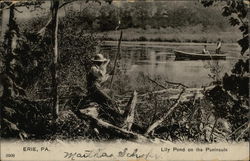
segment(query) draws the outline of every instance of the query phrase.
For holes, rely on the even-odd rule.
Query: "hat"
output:
[[[91,60],[95,62],[103,62],[107,61],[106,57],[105,59],[104,56],[101,54],[96,54]]]

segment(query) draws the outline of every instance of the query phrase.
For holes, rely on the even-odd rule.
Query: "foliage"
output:
[[[115,30],[115,29],[118,25],[118,18],[115,13],[117,13],[117,9],[112,6],[108,5],[109,6],[102,6],[100,9],[100,15],[97,17],[100,28],[101,31],[114,30]]]
[[[29,9],[34,10],[38,8],[40,8],[40,6],[45,2],[42,0],[39,1],[35,0],[30,0],[28,1],[19,1],[15,2],[7,1],[1,1],[0,4],[0,9],[5,9],[9,7],[14,4],[17,7],[24,7],[24,6],[28,8]]]
[[[26,32],[22,33],[22,37],[19,41],[19,48],[16,49],[16,53],[20,56],[20,60],[22,65],[19,69],[19,73],[22,73],[22,81],[21,86],[25,88],[29,87],[35,84],[39,81],[41,81],[41,77],[46,78],[47,73],[48,75],[50,61],[49,50],[49,46],[51,43],[50,38],[48,37],[43,38],[43,39],[36,33],[25,31]],[[46,80],[45,78],[43,81]]]
[[[4,117],[2,122],[1,120],[1,130],[3,130],[2,137],[21,137],[22,139],[26,138],[47,139],[55,133],[50,130],[62,124],[54,124],[54,120],[52,120],[50,107],[52,106],[50,102],[43,104],[32,101],[41,98],[49,99],[51,82],[50,71],[52,61],[51,40],[50,32],[45,33],[43,36],[36,32],[43,27],[43,22],[46,18],[41,19],[36,19],[27,23],[22,25],[23,29],[19,32],[19,26],[13,18],[13,25],[12,30],[17,31],[17,45],[14,51],[14,57],[16,61],[14,71],[16,73],[14,82],[26,90],[27,97],[22,98],[12,97],[7,100],[1,98],[1,112]],[[79,73],[75,75],[81,80],[84,79],[84,74],[85,72],[84,67],[89,63],[87,57],[95,51],[95,47],[98,43],[97,40],[93,34],[79,33],[79,30],[70,30],[74,24],[69,21],[62,21],[65,23],[60,26],[59,44],[61,55],[61,61],[65,66],[61,65],[62,70],[61,71],[60,76],[67,78],[64,83],[72,83],[71,71],[75,72],[72,74]],[[6,51],[10,50],[8,43],[13,36],[7,31],[4,45],[2,49]],[[4,58],[3,65],[4,69],[8,61],[8,57],[11,56],[8,52],[1,52],[1,56]],[[73,67],[71,66],[70,70],[64,70],[73,62],[79,62]],[[61,92],[68,94],[67,89]],[[75,43],[73,46],[72,42],[78,42],[79,44]],[[40,95],[37,93],[43,91]],[[71,52],[75,49],[75,53]],[[80,85],[84,84],[84,81],[80,84]],[[66,84],[70,86],[71,84]]]
[[[222,85],[223,89],[231,94],[234,99],[233,103],[229,103],[227,100],[222,99],[219,103],[214,100],[219,100],[228,94],[221,89],[214,90],[216,93],[223,92],[216,96],[211,95],[210,98],[216,97],[212,101],[217,107],[219,107],[218,104],[223,103],[224,105],[217,109],[221,110],[220,113],[227,117],[232,126],[233,131],[238,130],[238,128],[244,125],[247,121],[247,113],[250,111],[245,107],[249,105],[249,59],[245,60],[239,59],[237,63],[236,63],[231,71],[232,74],[225,73],[222,79],[223,80]],[[244,1],[238,0],[229,0],[231,1],[226,1],[225,6],[224,4],[222,15],[229,18],[229,23],[233,26],[238,26],[238,28],[242,34],[242,38],[238,42],[241,47],[241,54],[244,55],[249,48],[248,25],[248,21],[247,16],[248,10],[247,5]],[[205,1],[207,0],[202,0],[203,6],[208,7],[218,2],[214,0]],[[247,139],[247,133],[242,137]],[[228,104],[232,105],[228,107]],[[239,138],[237,137],[236,141]]]
[[[94,141],[95,134],[94,130],[91,128],[90,123],[84,120],[79,119],[74,113],[69,110],[70,111],[64,111],[59,113],[58,119],[57,119],[55,124],[56,128],[54,135],[50,136],[49,137],[53,139],[61,139],[65,140],[65,139],[69,140],[86,139],[93,139]]]
[[[239,97],[241,97],[243,96],[246,100],[249,96],[249,78],[247,75],[248,72],[249,74],[249,59],[248,59],[244,61],[241,58],[235,65],[233,69],[231,70],[232,74],[230,75],[229,76],[226,72],[223,78],[223,88],[226,90],[231,92]]]
[[[218,86],[217,86],[210,91],[206,93],[206,96],[209,101],[213,104],[213,108],[212,108],[214,112],[216,118],[217,117],[222,118],[226,118],[226,115],[227,117],[229,111],[227,107],[227,103],[229,100],[229,98],[226,92],[222,90],[222,87]]]
[[[248,49],[249,49],[248,29],[247,7],[247,3],[246,5],[243,0],[230,0],[229,2],[228,0],[223,8],[222,16],[229,17],[229,23],[233,26],[239,26],[239,30],[242,32],[243,38],[238,41],[238,42],[242,49],[241,52],[242,56],[246,51]],[[202,0],[201,3],[206,7],[212,6],[214,4],[219,2],[215,0]]]
[[[146,27],[154,28],[158,29],[162,28],[171,27],[180,28],[188,25],[193,26],[200,24],[204,27],[204,30],[209,30],[212,26],[212,29],[215,25],[220,26],[221,29],[225,29],[227,27],[224,22],[225,22],[222,17],[218,16],[218,12],[215,7],[208,10],[201,8],[202,7],[194,2],[190,1],[188,2],[175,3],[171,2],[144,2],[126,3],[122,4],[121,8],[119,12],[119,16],[121,20],[121,24],[122,28],[141,28],[146,29]],[[205,16],[209,14],[212,17],[216,16],[218,19],[215,19]]]
[[[51,112],[52,102],[40,102],[32,101],[20,98],[16,98],[15,100],[1,100],[1,113],[4,117],[1,121],[1,137],[6,138],[20,138],[23,140],[27,139],[32,140],[49,140],[62,139],[67,140],[90,139],[94,140],[101,139],[96,136],[96,132],[92,128],[90,122],[83,120],[79,119],[74,113],[69,110],[60,112],[57,120],[53,120]]]
[[[18,36],[17,47],[14,51],[16,55],[18,55],[15,59],[17,60],[16,63],[14,70],[16,74],[16,83],[17,83],[23,88],[27,90],[31,89],[35,90],[36,86],[41,86],[48,85],[48,81],[49,79],[48,75],[49,71],[49,66],[51,62],[50,60],[49,47],[51,43],[50,37],[46,36],[42,38],[38,33],[27,30],[25,30],[21,32],[19,38]],[[4,64],[2,65],[5,65],[8,60],[8,54],[5,52],[3,52]],[[4,47],[6,51],[6,48],[9,46],[5,45]],[[6,34],[6,39],[8,36],[8,34]],[[43,78],[45,79],[40,79]],[[36,95],[31,95],[34,96]]]
[[[2,134],[1,132],[2,137],[8,137],[15,138],[20,137],[23,139],[36,137],[37,138],[44,138],[45,133],[51,133],[52,119],[51,115],[49,115],[49,108],[46,104],[33,102],[30,101],[22,98],[15,98],[15,100],[11,99],[1,99],[1,110],[2,116],[4,116],[3,120],[1,120],[1,126]]]
[[[42,75],[47,64],[48,58],[46,52],[46,45],[49,41],[45,39],[41,42],[38,35],[33,33],[24,32],[24,33],[19,32],[19,28],[13,18],[12,27],[6,32],[5,39],[3,48],[5,52],[3,52],[4,65],[10,68],[11,72],[14,76],[11,76],[11,82],[13,82],[22,88],[27,89],[35,86],[36,83]],[[12,95],[7,98],[0,97],[1,113],[3,117],[1,121],[1,128],[3,137],[10,137],[14,138],[19,137],[22,139],[35,137],[34,135],[38,138],[42,137],[44,133],[50,132],[50,119],[48,113],[48,109],[44,108],[44,105],[39,105],[34,102],[30,100],[26,99],[23,92],[21,97],[17,97],[17,95]],[[8,42],[15,43],[16,47],[11,49],[14,51],[10,51],[10,46]],[[16,61],[13,65],[9,62],[14,60]],[[16,32],[16,35],[10,35],[14,32],[12,31]],[[46,109],[44,114],[41,110]],[[44,127],[44,129],[39,129],[40,126]],[[3,72],[9,74],[5,69]],[[5,85],[4,88],[8,88]],[[16,88],[14,85],[12,88]],[[41,109],[38,107],[43,107]],[[34,94],[33,97],[34,100]]]
[[[98,39],[96,35],[93,31],[87,31],[80,26],[76,25],[83,23],[81,18],[76,19],[74,18],[82,15],[74,12],[68,12],[67,16],[61,19],[59,23],[59,50],[60,54],[59,75],[60,78],[64,78],[60,83],[63,87],[64,85],[71,86],[79,86],[85,89],[86,83],[85,79],[85,75],[87,71],[90,64],[90,58],[96,53],[97,49],[101,42]],[[62,93],[67,93],[67,91],[62,91]]]

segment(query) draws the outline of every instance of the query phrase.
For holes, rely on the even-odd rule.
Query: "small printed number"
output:
[[[14,159],[15,155],[16,154],[6,154],[6,157],[13,157]]]

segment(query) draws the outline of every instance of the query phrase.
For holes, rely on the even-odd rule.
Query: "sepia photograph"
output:
[[[131,160],[208,160],[212,159],[223,160],[249,160],[249,80],[250,76],[249,69],[249,0],[0,0],[0,102],[1,160]]]

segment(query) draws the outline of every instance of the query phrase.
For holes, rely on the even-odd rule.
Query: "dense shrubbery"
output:
[[[69,122],[62,123],[62,120],[66,121],[67,117],[60,116],[56,122],[52,119],[51,80],[50,70],[52,63],[51,39],[49,27],[45,33],[37,33],[48,19],[44,18],[38,19],[33,19],[28,22],[22,24],[20,32],[17,24],[15,29],[19,31],[17,45],[14,51],[15,56],[15,66],[12,70],[16,77],[10,79],[25,90],[25,93],[7,98],[1,98],[1,121],[1,136],[5,138],[16,138],[21,137],[22,139],[26,138],[33,139],[54,139],[58,136],[65,138],[75,138],[72,134],[78,135],[87,138],[86,136],[81,133],[77,133],[71,129],[80,130],[75,128],[70,129],[73,132],[70,134],[65,132],[64,126],[82,125],[83,132],[86,129],[87,124],[79,122],[79,120],[69,114]],[[67,18],[60,22],[59,31],[59,43],[60,61],[59,71],[60,79],[59,93],[60,97],[71,97],[72,88],[76,86],[79,88],[85,89],[85,79],[86,67],[89,63],[89,57],[94,53],[99,42],[94,33],[89,33],[78,30],[72,30],[75,22],[71,22],[71,19]],[[1,58],[1,72],[6,71],[7,53],[9,45],[5,42],[3,48],[1,45]],[[11,40],[11,37],[6,33],[5,40]],[[1,97],[2,97],[2,85],[1,85]],[[59,101],[63,104],[66,101]],[[83,94],[85,90],[80,90]],[[4,89],[8,86],[4,85]],[[17,89],[11,89],[14,91]],[[60,129],[55,131],[54,129]]]

